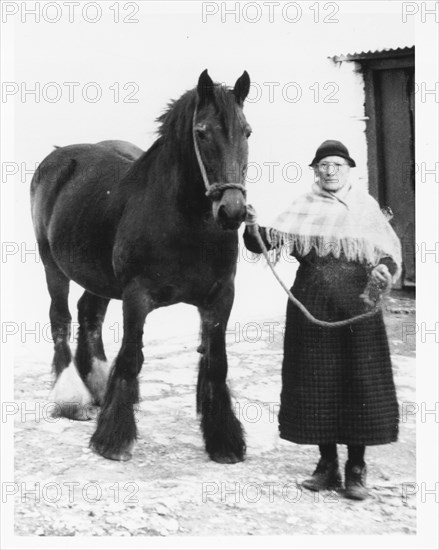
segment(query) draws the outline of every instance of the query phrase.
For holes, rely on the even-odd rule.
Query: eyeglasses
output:
[[[320,170],[327,170],[332,166],[337,170],[341,168],[342,167],[347,165],[347,163],[329,162],[322,162],[317,165]]]

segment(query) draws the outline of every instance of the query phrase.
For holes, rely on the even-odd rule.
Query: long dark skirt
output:
[[[381,311],[363,321],[339,328],[326,328],[317,326],[306,319],[300,310],[289,301],[287,310],[282,377],[281,405],[279,415],[280,437],[300,444],[315,444],[338,443],[357,445],[376,445],[397,441],[399,415],[386,330]],[[309,261],[304,261],[299,268],[292,291],[314,316],[323,320],[335,321],[364,312],[367,308],[359,297],[367,281],[367,272],[361,264],[344,262],[331,258],[321,259],[314,257]]]

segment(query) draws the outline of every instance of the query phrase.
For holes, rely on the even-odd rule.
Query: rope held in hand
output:
[[[381,305],[380,301],[368,312],[344,320],[331,322],[319,320],[313,316],[299,300],[295,297],[284,283],[277,273],[271,261],[266,247],[260,235],[256,225],[252,225],[250,231],[255,236],[269,267],[280,284],[287,294],[289,298],[302,312],[309,321],[320,326],[331,328],[345,326],[372,316],[376,314],[381,309]]]

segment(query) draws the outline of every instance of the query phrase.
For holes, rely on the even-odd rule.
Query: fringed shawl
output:
[[[380,209],[377,202],[365,191],[349,186],[337,193],[326,192],[315,184],[312,191],[296,199],[289,208],[279,215],[271,226],[266,228],[267,238],[276,251],[278,260],[282,248],[286,247],[289,253],[295,251],[302,256],[307,255],[313,248],[320,258],[331,254],[338,258],[343,254],[348,261],[357,261],[374,266],[378,265],[381,258],[390,256],[397,265],[397,271],[394,277],[395,282],[400,275],[401,263],[401,244],[396,234]]]

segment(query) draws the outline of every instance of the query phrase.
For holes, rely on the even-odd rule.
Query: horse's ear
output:
[[[248,73],[245,70],[236,82],[234,88],[234,94],[237,102],[242,105],[248,94],[250,87],[250,78]]]
[[[200,104],[213,99],[214,95],[214,84],[208,73],[206,68],[200,75],[197,87],[197,91]]]

